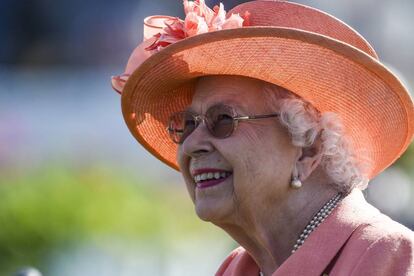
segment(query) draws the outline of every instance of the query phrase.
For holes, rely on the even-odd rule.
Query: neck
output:
[[[266,207],[258,203],[253,210],[243,210],[242,205],[234,219],[230,223],[216,224],[222,228],[235,240],[246,249],[259,266],[264,275],[271,275],[291,254],[293,247],[302,231],[313,217],[323,206],[328,201],[338,193],[331,185],[316,178],[315,180],[310,179],[303,184],[303,187],[298,190],[290,189],[284,199],[274,199],[269,207],[269,201],[266,201]]]

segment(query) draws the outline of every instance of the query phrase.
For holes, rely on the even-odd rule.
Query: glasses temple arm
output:
[[[271,113],[273,114],[259,115],[243,116],[236,117],[233,119],[240,120],[245,120],[260,119],[265,118],[276,117],[280,115],[279,113]]]

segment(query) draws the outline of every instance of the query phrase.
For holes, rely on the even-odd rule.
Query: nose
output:
[[[211,143],[211,136],[204,122],[201,122],[196,128],[184,141],[181,146],[184,153],[189,156],[195,158],[210,153],[215,149]]]

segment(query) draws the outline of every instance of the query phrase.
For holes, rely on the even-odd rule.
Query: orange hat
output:
[[[146,40],[134,50],[123,75],[113,78],[112,86],[122,94],[122,109],[124,118],[132,134],[149,152],[174,169],[179,169],[176,160],[177,145],[172,142],[166,130],[168,118],[174,112],[180,111],[190,104],[194,90],[194,79],[209,75],[238,75],[258,79],[275,84],[291,91],[312,104],[321,112],[334,112],[341,117],[350,143],[356,153],[371,161],[367,170],[367,177],[371,179],[393,163],[406,149],[413,138],[414,128],[414,112],[413,101],[401,81],[380,62],[374,50],[364,38],[349,26],[332,16],[319,10],[291,2],[258,0],[238,5],[226,14],[222,5],[212,10],[206,7],[203,0],[191,2],[184,0],[186,19],[158,16],[146,18],[144,25],[144,36]]]

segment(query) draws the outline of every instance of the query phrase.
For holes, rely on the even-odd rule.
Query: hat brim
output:
[[[377,60],[364,52],[350,45],[323,35],[290,28],[266,27],[247,27],[207,33],[188,38],[171,45],[151,56],[133,72],[126,84],[122,96],[122,109],[124,118],[132,134],[149,152],[174,169],[179,170],[176,160],[177,146],[170,139],[166,130],[167,120],[172,113],[183,109],[191,103],[196,78],[209,75],[236,75],[254,78],[275,84],[291,91],[311,103],[321,112],[334,112],[341,117],[350,143],[355,152],[366,164],[367,177],[372,178],[389,166],[405,151],[412,139],[414,127],[414,109],[412,100],[408,92],[399,79]]]

